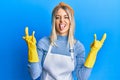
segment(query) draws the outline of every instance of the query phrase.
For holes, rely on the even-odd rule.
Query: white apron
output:
[[[62,55],[53,53],[51,53],[52,46],[50,45],[48,52],[44,61],[43,67],[44,69],[42,76],[42,80],[73,80],[72,73],[72,72],[74,69],[74,64],[73,53],[71,53],[71,56]]]

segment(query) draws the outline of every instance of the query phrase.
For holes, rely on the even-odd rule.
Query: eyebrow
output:
[[[56,17],[61,15],[55,15]]]
[[[56,17],[60,16],[61,15],[56,15]],[[65,15],[63,16],[67,16],[69,15]]]

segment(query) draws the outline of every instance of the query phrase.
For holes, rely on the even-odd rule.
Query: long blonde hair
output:
[[[70,46],[71,49],[73,47],[75,42],[74,35],[75,22],[74,21],[74,14],[73,10],[69,5],[65,4],[62,2],[60,3],[59,4],[59,5],[54,8],[52,14],[52,30],[50,38],[51,44],[55,46],[56,45],[55,41],[57,40],[57,34],[55,26],[55,18],[56,20],[55,15],[60,8],[61,8],[66,11],[69,17],[70,23],[69,31],[68,36],[68,43]]]

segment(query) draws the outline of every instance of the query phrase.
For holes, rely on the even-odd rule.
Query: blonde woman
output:
[[[74,12],[72,8],[68,5],[62,2],[61,2],[53,9],[52,16],[52,29],[51,36],[42,38],[38,43],[37,47],[36,44],[36,40],[34,36],[34,31],[31,37],[28,33],[28,28],[25,29],[26,36],[22,37],[24,38],[28,45],[28,65],[31,76],[33,80],[73,80],[73,72],[75,72],[78,80],[87,80],[91,72],[91,70],[95,62],[97,53],[102,46],[103,43],[106,37],[106,35],[105,33],[101,41],[96,40],[96,35],[94,35],[95,39],[92,45],[91,44],[91,49],[89,54],[86,60],[85,59],[85,51],[84,47],[80,41],[74,39],[74,29],[75,25],[74,20]]]

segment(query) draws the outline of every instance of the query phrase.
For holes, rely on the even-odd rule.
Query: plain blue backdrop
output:
[[[119,43],[120,35],[120,1],[118,0],[0,0],[0,80],[30,80],[30,76],[27,67],[27,46],[25,42],[22,38],[23,35],[24,37],[24,30],[27,25],[29,28],[29,33],[32,34],[32,31],[35,30],[35,36],[37,40],[37,41],[44,36],[49,36],[51,31],[51,13],[53,9],[58,3],[62,1],[70,5],[74,9],[75,15],[76,28],[75,31],[75,37],[83,43],[85,47],[86,51],[86,56],[87,56],[90,49],[90,45],[93,40],[93,34],[95,33],[97,34],[97,38],[100,40],[102,36],[106,31],[107,35],[107,38],[102,48],[99,52],[97,58],[97,60],[93,69],[90,77],[89,80],[118,80],[120,76],[119,72],[120,72],[119,68],[120,64],[119,60],[120,58],[120,41]]]

